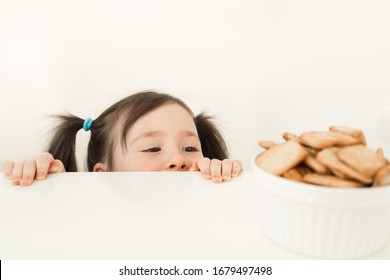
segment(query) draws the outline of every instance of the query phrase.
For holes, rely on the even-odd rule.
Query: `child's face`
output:
[[[166,104],[150,112],[143,116],[134,123],[129,130],[126,137],[127,150],[118,142],[114,151],[113,164],[112,171],[188,171],[193,162],[197,162],[203,157],[201,149],[201,145],[194,122],[190,114],[184,108],[177,104]]]

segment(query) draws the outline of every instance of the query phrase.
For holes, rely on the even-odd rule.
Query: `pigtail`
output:
[[[200,113],[202,114],[197,115],[194,120],[196,125],[201,144],[202,151],[204,156],[213,159],[217,159],[221,160],[229,158],[227,146],[224,140],[222,135],[212,121],[212,118],[204,113]]]
[[[48,152],[52,154],[55,159],[59,159],[64,165],[66,172],[77,172],[77,166],[75,154],[75,147],[76,135],[79,130],[83,127],[84,120],[73,115],[68,115],[58,115],[53,117],[58,118],[59,123],[54,130],[51,141],[49,143],[48,148]]]

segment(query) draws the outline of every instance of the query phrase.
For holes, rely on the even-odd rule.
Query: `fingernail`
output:
[[[20,185],[24,186],[28,186],[30,183],[31,182],[27,179],[22,179],[20,183]]]
[[[45,172],[41,171],[38,171],[36,178],[37,180],[44,179],[45,175]]]
[[[15,178],[11,180],[13,185],[19,185],[19,179],[17,178]]]
[[[226,175],[227,176],[223,176],[223,180],[226,181],[228,181],[232,178],[230,176]]]
[[[222,181],[222,178],[220,177],[213,177],[213,182],[218,183]]]

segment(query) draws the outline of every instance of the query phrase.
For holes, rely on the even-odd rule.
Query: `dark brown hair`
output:
[[[217,159],[222,160],[228,158],[228,152],[226,144],[221,134],[213,123],[211,118],[204,113],[195,116],[191,110],[184,102],[177,98],[170,95],[151,91],[144,91],[129,96],[116,103],[107,109],[97,118],[93,122],[90,128],[91,134],[88,146],[87,161],[87,167],[89,171],[92,171],[95,164],[99,162],[107,162],[109,170],[112,167],[113,153],[116,141],[115,140],[114,125],[118,123],[120,119],[124,120],[121,128],[121,144],[126,147],[126,136],[129,129],[140,117],[165,104],[175,103],[185,108],[192,117],[196,126],[201,145],[203,156],[212,159]],[[65,115],[57,115],[59,122],[55,129],[51,140],[48,146],[48,152],[52,154],[54,158],[62,161],[67,172],[77,171],[77,167],[75,155],[75,146],[76,134],[83,126],[85,120],[70,114]]]

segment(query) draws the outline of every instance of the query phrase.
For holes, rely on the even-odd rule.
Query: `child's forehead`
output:
[[[167,104],[163,105],[140,117],[131,127],[136,127],[141,130],[150,129],[167,129],[177,127],[182,127],[188,129],[195,128],[195,124],[192,115],[184,108],[178,104],[172,103],[174,104]]]
[[[125,132],[127,135],[137,133],[135,134],[143,133],[146,131],[154,131],[158,130],[162,131],[183,130],[192,131],[196,133],[197,131],[192,113],[188,112],[187,109],[176,103],[170,103],[168,104],[164,104],[141,116],[129,126],[127,127],[127,131]],[[126,118],[127,114],[122,114],[115,126],[114,130],[118,133],[120,133],[126,124],[127,119]]]
[[[192,119],[191,115],[185,108],[180,105],[176,103],[168,103],[170,104],[165,104],[158,107],[154,109],[140,117],[137,121],[144,119],[150,119],[163,117],[164,118],[180,117],[183,118]]]

